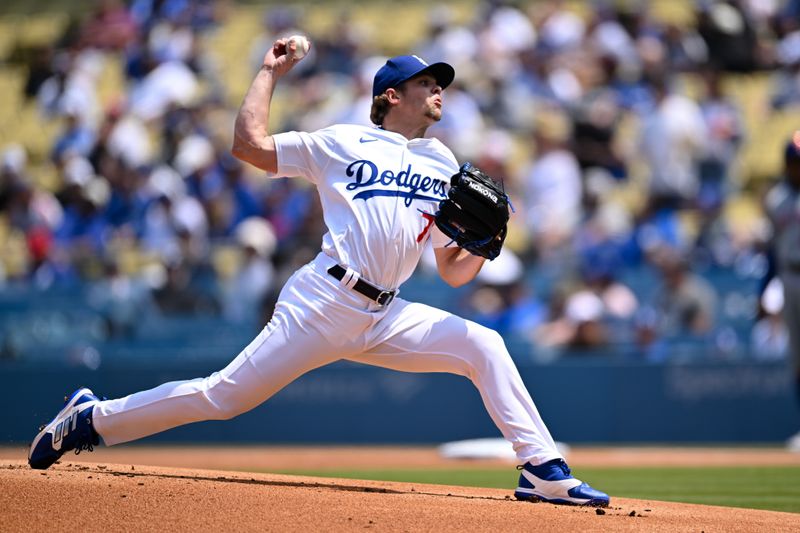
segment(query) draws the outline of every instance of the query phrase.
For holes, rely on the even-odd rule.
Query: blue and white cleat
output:
[[[30,447],[28,462],[33,469],[47,469],[54,463],[67,451],[74,449],[76,454],[83,450],[93,451],[93,446],[99,444],[99,437],[92,426],[92,410],[99,400],[89,388],[81,388],[74,392],[66,401],[65,405],[52,421],[41,429],[34,439]]]
[[[515,492],[515,497],[520,500],[537,501],[542,501],[555,504],[578,505],[600,507],[605,507],[609,505],[610,499],[608,495],[573,477],[569,468],[563,459],[554,459],[541,465],[535,466],[528,463],[518,467],[521,472],[518,486]]]

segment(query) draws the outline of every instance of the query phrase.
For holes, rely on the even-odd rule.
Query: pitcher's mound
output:
[[[800,516],[795,514],[618,498],[612,497],[612,506],[604,510],[515,501],[507,490],[404,483],[365,481],[153,467],[123,464],[72,463],[66,458],[46,471],[31,470],[23,461],[0,461],[0,506],[4,531],[82,530],[147,531],[249,530],[254,531],[464,531],[727,531],[800,531]]]

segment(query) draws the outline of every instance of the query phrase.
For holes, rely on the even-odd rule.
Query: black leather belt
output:
[[[397,290],[388,291],[375,286],[361,278],[360,277],[352,288],[356,291],[382,306],[386,306],[392,301],[396,294]],[[333,277],[341,281],[347,272],[341,265],[336,264],[326,271]]]

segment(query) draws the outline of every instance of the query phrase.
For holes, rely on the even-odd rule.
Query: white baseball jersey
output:
[[[317,186],[328,231],[323,238],[322,251],[342,265],[353,269],[368,281],[389,289],[394,289],[411,276],[431,234],[435,248],[445,246],[450,240],[431,223],[439,202],[445,198],[450,178],[459,168],[453,153],[437,139],[419,138],[409,140],[401,134],[375,128],[357,125],[336,125],[313,133],[291,132],[274,135],[278,162],[278,176],[304,176]]]
[[[414,271],[428,238],[438,248],[450,242],[434,225],[432,216],[446,193],[449,178],[459,168],[452,153],[436,139],[408,139],[397,133],[355,125],[338,125],[312,133],[288,133],[275,135],[279,175],[305,176],[318,186],[328,232],[323,238],[323,251],[286,281],[269,324],[229,365],[205,378],[168,383],[118,399],[98,402],[93,411],[93,426],[107,445],[130,441],[180,425],[203,420],[230,418],[257,406],[304,373],[342,359],[409,372],[449,372],[467,377],[475,384],[493,421],[513,446],[520,461],[538,464],[561,457],[499,334],[476,323],[426,305],[395,298],[385,307],[365,298],[326,272],[336,262],[355,271],[367,280],[390,290],[399,286]]]

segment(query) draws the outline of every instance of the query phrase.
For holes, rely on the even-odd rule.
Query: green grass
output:
[[[581,468],[576,474],[585,481],[613,496],[759,509],[800,513],[800,467],[684,468]],[[454,485],[514,489],[517,478],[513,469],[425,470],[406,469],[399,470],[293,470],[280,473],[300,475]]]

